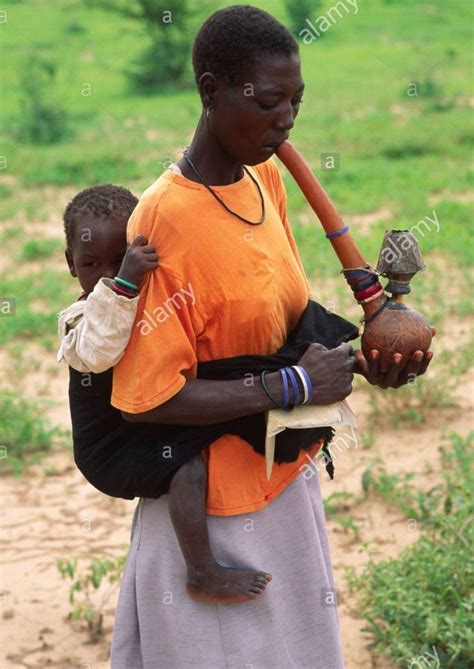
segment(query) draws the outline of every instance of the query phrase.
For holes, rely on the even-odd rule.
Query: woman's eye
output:
[[[258,102],[258,106],[263,110],[270,110],[275,109],[278,103],[270,103]]]
[[[271,110],[276,108],[278,104],[278,102],[274,103],[270,103],[264,102],[259,101],[258,103],[259,107],[263,110]],[[301,99],[291,100],[292,107],[299,107],[300,104],[302,104],[303,100]]]

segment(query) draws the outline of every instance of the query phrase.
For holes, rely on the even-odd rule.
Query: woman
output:
[[[149,274],[141,294],[136,324],[126,353],[114,371],[113,404],[131,421],[197,425],[212,424],[268,410],[285,399],[280,374],[268,374],[266,391],[257,376],[235,381],[208,381],[195,378],[197,362],[242,355],[269,355],[280,347],[299,320],[311,293],[286,216],[286,196],[276,165],[269,159],[293,127],[304,90],[297,45],[287,29],[265,12],[246,6],[235,6],[214,13],[198,32],[193,49],[193,64],[203,110],[190,148],[180,161],[145,192],[129,222],[128,237],[144,234],[160,253],[160,269]],[[276,465],[268,482],[263,458],[238,436],[224,435],[206,451],[208,482],[206,505],[212,551],[221,565],[263,568],[274,576],[263,594],[249,602],[221,605],[193,601],[185,592],[186,569],[172,526],[167,495],[157,500],[141,499],[135,515],[130,552],[121,587],[112,647],[112,669],[256,668],[316,667],[336,669],[343,667],[329,553],[318,478],[302,476],[305,453],[296,462]],[[313,404],[327,404],[350,395],[353,371],[361,372],[370,382],[386,387],[404,384],[410,374],[424,373],[432,354],[415,353],[405,373],[399,373],[400,356],[396,355],[386,376],[379,373],[376,352],[369,362],[347,344],[330,351],[313,344],[297,363],[305,369],[314,387]]]

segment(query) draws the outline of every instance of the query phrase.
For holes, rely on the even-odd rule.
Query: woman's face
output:
[[[298,54],[287,56],[264,56],[247,72],[243,72],[236,84],[230,85],[218,80],[216,94],[210,102],[211,113],[209,120],[210,130],[226,153],[241,164],[254,165],[268,160],[280,143],[288,138],[298,112],[304,89]]]

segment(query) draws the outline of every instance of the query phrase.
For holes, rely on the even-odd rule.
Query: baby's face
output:
[[[113,278],[118,274],[127,246],[126,233],[127,219],[121,220],[109,220],[103,221],[90,218],[75,227],[72,250],[66,251],[66,257],[72,276],[77,277],[82,288],[87,294],[91,292],[101,277]]]

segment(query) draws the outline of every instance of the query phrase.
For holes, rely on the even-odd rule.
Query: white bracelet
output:
[[[306,405],[308,403],[309,397],[309,390],[307,382],[305,377],[298,366],[292,366],[292,370],[293,368],[297,373],[303,385],[304,397],[302,404]]]

